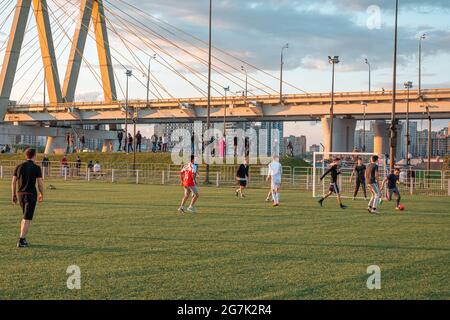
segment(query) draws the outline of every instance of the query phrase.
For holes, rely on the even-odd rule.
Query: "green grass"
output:
[[[39,206],[34,224],[28,238],[33,247],[26,249],[15,248],[20,217],[19,208],[13,208],[8,201],[9,185],[5,180],[0,185],[0,299],[284,299],[450,299],[450,198],[405,198],[408,211],[401,213],[394,212],[392,203],[385,204],[380,216],[370,216],[365,210],[365,201],[347,202],[351,207],[346,211],[338,210],[334,199],[327,202],[323,211],[309,195],[287,190],[282,195],[282,207],[274,209],[264,202],[265,190],[249,190],[246,200],[235,200],[232,189],[202,188],[197,215],[176,215],[181,189],[175,187],[74,183],[54,182],[58,190],[47,191],[45,203]],[[366,268],[371,265],[379,265],[382,270],[382,290],[371,291],[366,288]],[[79,265],[82,275],[82,290],[69,291],[66,287],[66,268],[71,265]]]

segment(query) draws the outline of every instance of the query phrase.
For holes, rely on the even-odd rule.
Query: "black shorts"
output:
[[[399,198],[400,196],[400,190],[399,192],[398,188],[391,188],[393,189],[388,189],[388,194],[387,192],[388,200],[392,200],[392,197],[395,193]]]
[[[245,180],[239,180],[239,186],[244,187],[248,186],[247,185],[247,181]]]
[[[33,220],[35,210],[37,202],[37,196],[33,194],[19,194],[18,197],[19,202],[23,212],[23,219],[26,220]]]
[[[334,193],[336,194],[340,194],[340,191],[338,185],[335,183],[331,183],[329,189],[329,191]]]

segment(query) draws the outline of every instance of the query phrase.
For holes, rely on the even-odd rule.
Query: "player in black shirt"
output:
[[[248,161],[249,160],[245,159],[243,164],[241,164],[237,172],[236,177],[237,182],[238,180],[239,187],[236,191],[236,197],[239,197],[239,195],[243,198],[245,197],[243,192],[246,187],[247,187],[248,183],[249,175],[249,170]]]
[[[12,201],[15,206],[19,202],[23,212],[23,218],[21,223],[20,236],[17,245],[19,247],[29,247],[26,238],[31,222],[33,218],[37,202],[43,202],[43,181],[41,168],[35,164],[36,150],[32,149],[26,149],[26,155],[27,161],[26,161],[15,168],[12,183]],[[36,189],[36,182],[38,182],[39,194]]]
[[[364,194],[365,199],[367,199],[367,195],[366,184],[365,175],[366,167],[363,163],[362,159],[358,157],[357,164],[353,171],[350,179],[350,183],[352,183],[353,178],[356,174],[355,188],[354,193],[353,200],[355,200],[358,194],[360,188],[362,187]]]
[[[400,168],[399,170],[398,168],[394,170],[394,173],[392,173],[386,177],[383,181],[381,189],[382,189],[382,191],[387,183],[387,200],[390,201],[392,200],[392,196],[395,194],[397,198],[397,201],[396,210],[399,210],[400,203],[401,201],[401,197],[400,192],[397,186],[399,182]]]
[[[319,204],[323,207],[323,202],[334,193],[336,194],[339,205],[342,209],[348,208],[346,206],[342,204],[339,187],[338,184],[338,176],[342,173],[339,169],[340,163],[341,163],[341,159],[337,158],[338,159],[335,159],[330,168],[321,176],[320,181],[321,181],[329,174],[331,175],[331,179],[330,184],[329,191],[324,197],[319,200]]]
[[[377,213],[377,207],[380,202],[381,198],[381,194],[378,182],[378,177],[379,175],[378,171],[379,169],[378,164],[379,156],[372,156],[371,163],[367,166],[366,171],[365,177],[368,184],[369,190],[371,194],[371,198],[368,205],[368,209],[369,213]]]

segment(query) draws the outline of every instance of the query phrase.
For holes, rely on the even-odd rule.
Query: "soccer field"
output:
[[[394,203],[385,203],[378,217],[367,214],[365,201],[345,201],[351,207],[345,211],[338,209],[334,199],[330,199],[322,210],[310,194],[288,191],[282,192],[281,207],[273,208],[265,202],[266,190],[249,190],[245,200],[236,200],[232,189],[202,188],[197,214],[181,216],[176,212],[182,192],[179,187],[93,183],[53,182],[57,189],[46,191],[45,203],[39,206],[28,239],[32,247],[25,249],[15,248],[21,211],[10,204],[10,187],[6,180],[0,183],[0,299],[450,299],[450,198],[405,198],[406,212],[394,212]],[[377,264],[381,269],[381,290],[370,290],[366,287],[367,267]],[[66,285],[67,277],[66,270],[71,264],[81,268],[81,290],[69,290]]]

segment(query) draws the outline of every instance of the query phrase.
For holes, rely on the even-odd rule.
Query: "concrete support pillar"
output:
[[[352,152],[354,148],[355,142],[354,138],[357,123],[356,119],[343,119],[335,118],[333,126],[333,152]],[[322,123],[324,136],[324,140],[325,152],[330,152],[330,136],[331,132],[330,127],[330,119],[331,118],[327,117],[322,118]]]
[[[103,139],[102,152],[105,153],[109,153],[114,151],[114,143],[112,139],[105,139],[104,141]]]
[[[66,143],[65,138],[64,136],[60,136],[56,137],[48,136],[45,150],[45,154],[65,154],[66,152]]]
[[[373,153],[377,154],[382,155],[389,153],[389,125],[383,120],[378,120],[373,124],[374,138],[374,148]]]

